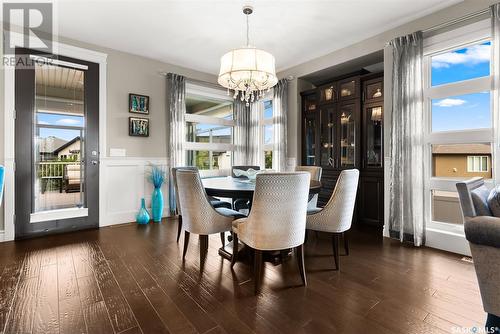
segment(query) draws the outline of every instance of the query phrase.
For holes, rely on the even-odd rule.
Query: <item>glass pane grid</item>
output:
[[[85,207],[84,184],[85,167],[83,163],[85,133],[84,96],[84,86],[85,72],[77,69],[65,68],[51,65],[37,67],[35,71],[35,111],[33,115],[33,152],[34,156],[33,175],[33,194],[34,198],[32,212],[38,212],[69,208]]]
[[[491,143],[467,143],[463,144],[434,144],[431,146],[432,158],[432,176],[435,177],[466,179],[478,176],[488,179],[492,179],[492,173],[490,168],[492,153]]]

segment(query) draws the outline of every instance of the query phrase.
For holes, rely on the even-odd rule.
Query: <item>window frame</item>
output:
[[[488,173],[490,169],[489,157],[485,155],[468,155],[467,158],[467,172],[472,173]],[[474,168],[476,167],[476,163],[478,163],[478,169]],[[482,167],[485,167],[484,171]],[[484,162],[484,166],[483,165]]]
[[[213,151],[231,151],[231,162],[233,158],[234,148],[234,130],[235,126],[234,115],[234,109],[233,112],[233,118],[229,119],[199,115],[185,113],[185,128],[188,123],[194,123],[231,127],[231,143],[212,143],[190,142],[185,137],[184,148],[185,152],[190,151],[209,151],[209,169],[205,170],[200,170],[203,176],[208,176],[225,175],[231,171],[223,169],[213,169]],[[232,104],[233,100],[232,96],[228,96],[224,90],[195,84],[193,83],[186,83],[186,98],[190,96],[202,98],[222,100]]]
[[[434,190],[456,192],[456,186],[457,178],[432,176],[432,145],[437,144],[491,143],[492,147],[491,159],[487,168],[497,164],[494,147],[494,122],[497,112],[494,102],[493,78],[494,48],[491,33],[491,21],[487,19],[469,25],[433,36],[424,39],[423,71],[424,89],[423,93],[424,99],[424,157],[424,206],[427,229],[433,229],[463,234],[463,226],[457,227],[453,223],[433,221],[432,193]],[[474,93],[488,91],[490,92],[491,128],[432,132],[432,100]],[[490,40],[491,44],[490,75],[461,81],[431,86],[432,56],[443,53],[482,43]],[[486,184],[493,184],[496,176],[492,174],[492,179],[485,179]]]

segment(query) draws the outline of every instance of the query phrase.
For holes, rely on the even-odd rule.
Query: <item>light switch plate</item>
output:
[[[110,153],[109,151],[110,157],[125,157],[126,155],[126,149],[116,148],[110,148]]]

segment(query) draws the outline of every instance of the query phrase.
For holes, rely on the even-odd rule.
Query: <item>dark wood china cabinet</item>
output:
[[[301,93],[302,97],[302,165],[315,165],[323,167],[322,190],[319,195],[319,206],[325,205],[330,197],[340,173],[343,169],[356,168],[360,170],[360,177],[355,219],[358,222],[366,223],[383,227],[383,78],[382,74],[359,74],[333,80],[329,83],[312,90]]]

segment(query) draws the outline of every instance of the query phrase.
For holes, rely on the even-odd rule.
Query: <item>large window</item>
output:
[[[260,116],[259,114],[260,139],[261,167],[267,169],[273,169],[273,159],[274,137],[273,112],[272,98],[266,98],[259,103],[264,104]]]
[[[232,98],[227,96],[223,91],[188,84],[186,96],[186,165],[199,167],[203,174],[209,175],[211,170],[216,176],[218,171],[222,173],[229,171],[232,163],[233,137],[233,109]]]
[[[465,179],[475,176],[481,176],[491,180],[493,163],[492,154],[493,129],[492,122],[491,84],[492,80],[490,71],[492,50],[489,21],[484,21],[428,38],[424,41],[424,72],[425,86],[424,91],[427,126],[425,134],[429,163],[425,164],[427,178],[425,191],[427,210],[430,214],[428,227],[444,226],[443,224],[458,224],[462,223],[459,200],[455,185],[458,179]]]

